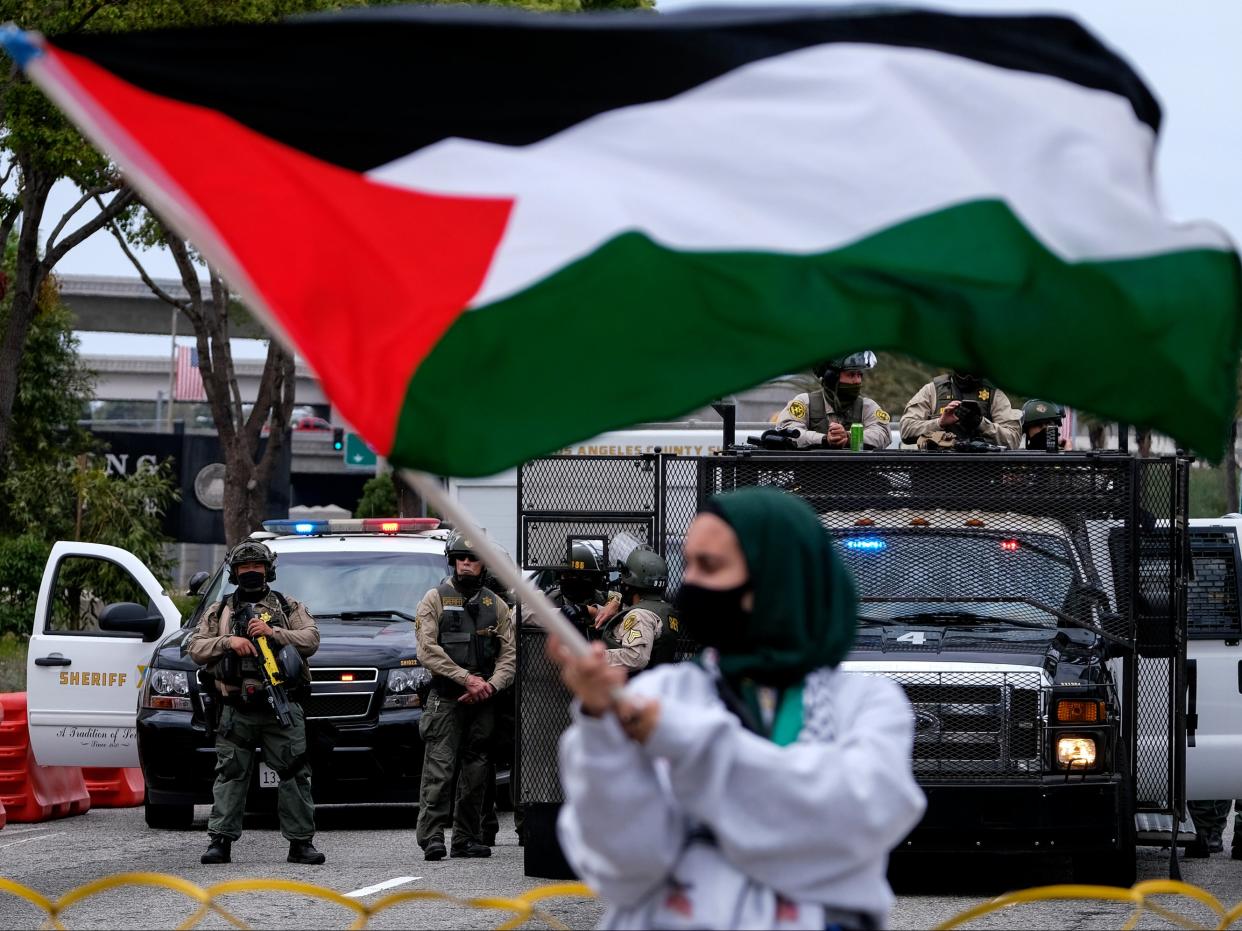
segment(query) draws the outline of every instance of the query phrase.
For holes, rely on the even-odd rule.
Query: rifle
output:
[[[250,637],[247,631],[250,621],[259,616],[252,605],[247,604],[236,614],[238,635],[251,640],[255,645],[259,653],[259,667],[267,700],[282,727],[289,727],[293,722],[285,685],[285,680],[266,636]]]

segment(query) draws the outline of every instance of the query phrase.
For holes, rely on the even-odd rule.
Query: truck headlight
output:
[[[419,707],[421,703],[418,692],[430,683],[431,675],[424,667],[402,667],[388,670],[385,699],[382,708],[387,709]]]
[[[193,711],[190,697],[189,672],[179,670],[153,669],[149,672],[147,684],[144,690],[143,707],[164,710]]]
[[[1096,744],[1094,738],[1084,737],[1062,737],[1057,740],[1056,757],[1058,768],[1063,770],[1078,771],[1093,769],[1096,763]]]

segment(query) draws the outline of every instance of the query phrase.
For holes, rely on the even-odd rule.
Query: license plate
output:
[[[261,761],[258,764],[258,779],[260,788],[277,788],[280,782],[280,778],[276,771]]]

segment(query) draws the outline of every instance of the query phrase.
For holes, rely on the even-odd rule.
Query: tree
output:
[[[167,578],[166,539],[161,531],[162,517],[179,492],[167,464],[126,477],[110,476],[103,465],[95,439],[77,424],[91,395],[91,374],[82,367],[72,329],[71,315],[60,302],[54,278],[48,276],[41,287],[16,382],[20,388],[14,399],[12,438],[0,476],[0,612],[0,632],[28,633],[44,568],[52,543],[63,538],[122,546],[135,554],[160,577]],[[88,590],[106,579],[83,576],[81,587]]]

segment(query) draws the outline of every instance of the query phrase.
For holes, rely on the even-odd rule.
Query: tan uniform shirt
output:
[[[991,397],[992,419],[983,418],[978,432],[980,437],[990,443],[1014,449],[1019,447],[1021,440],[1021,413],[1013,408],[1007,396],[999,389],[995,389]],[[909,400],[901,419],[901,438],[904,443],[913,444],[923,435],[942,429],[939,423],[940,412],[937,408],[935,384],[928,382]]]
[[[421,600],[416,611],[416,627],[417,655],[419,663],[435,675],[446,678],[464,687],[471,673],[451,660],[438,642],[438,626],[442,611],[442,603],[438,589],[432,588]],[[499,648],[493,675],[486,681],[498,691],[511,686],[516,668],[516,648],[510,609],[498,596],[496,602]]]
[[[197,665],[208,666],[218,662],[229,652],[228,643],[231,636],[232,610],[227,601],[217,601],[207,608],[186,645],[186,653]],[[316,621],[302,603],[290,598],[285,598],[289,608],[286,621],[288,627],[274,626],[271,638],[279,647],[289,644],[293,645],[303,657],[309,657],[317,651],[320,641],[320,635]],[[230,691],[236,688],[217,683],[222,691]]]
[[[646,609],[633,607],[620,620],[613,625],[612,636],[621,643],[622,647],[606,650],[605,655],[607,663],[639,671],[646,668],[650,661],[653,645],[662,632],[662,624],[658,615]]]
[[[809,393],[801,393],[790,400],[778,417],[777,429],[793,428],[799,431],[794,443],[800,448],[823,446],[823,441],[826,434],[809,429],[810,410]],[[862,421],[864,429],[864,445],[876,449],[886,449],[891,445],[890,416],[872,398],[862,397]],[[829,414],[835,413],[830,399],[825,396],[825,411]],[[847,431],[850,425],[845,424]]]

